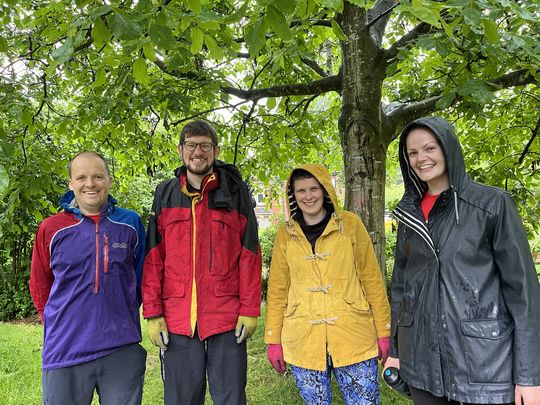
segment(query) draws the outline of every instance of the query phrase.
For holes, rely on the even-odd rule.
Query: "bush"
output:
[[[263,300],[265,300],[268,286],[268,279],[271,260],[274,243],[276,234],[280,226],[283,224],[284,220],[282,219],[270,226],[263,229],[259,232],[259,237],[261,249],[263,269],[262,274],[262,290]]]
[[[9,276],[8,269],[2,267],[0,270],[0,321],[5,321],[17,318],[25,318],[36,313],[30,295],[28,285],[29,274],[27,273],[22,277],[17,278]]]

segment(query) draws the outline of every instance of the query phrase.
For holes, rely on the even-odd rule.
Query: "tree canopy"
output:
[[[295,164],[317,160],[345,173],[346,207],[362,216],[381,259],[384,254],[384,191],[388,149],[404,124],[419,116],[438,113],[455,123],[463,143],[469,167],[478,180],[508,188],[534,223],[538,225],[538,178],[540,113],[539,71],[540,2],[501,0],[377,0],[163,0],[77,0],[71,1],[5,0],[0,3],[1,30],[0,35],[0,90],[3,102],[0,106],[0,190],[3,194],[0,228],[4,252],[16,252],[15,240],[29,241],[38,221],[56,210],[58,197],[64,189],[69,155],[84,149],[96,149],[110,157],[123,204],[145,211],[155,183],[179,163],[174,150],[182,124],[198,116],[212,121],[222,137],[224,159],[240,166],[244,176],[267,182],[284,177]],[[28,261],[28,248],[17,256]],[[397,164],[391,154],[389,164]]]

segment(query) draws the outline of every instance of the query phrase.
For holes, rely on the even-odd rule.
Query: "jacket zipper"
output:
[[[107,273],[108,271],[109,252],[108,239],[108,237],[105,233],[104,238],[104,273]]]
[[[99,289],[99,226],[98,222],[96,222],[95,230],[96,228],[95,235],[95,240],[96,246],[95,250],[96,254],[95,261],[95,280],[94,293],[97,294]]]

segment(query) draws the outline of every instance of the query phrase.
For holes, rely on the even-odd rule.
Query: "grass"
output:
[[[41,404],[41,357],[43,328],[40,324],[32,323],[8,323],[0,322],[0,397],[3,405],[23,405]],[[303,405],[291,374],[281,375],[273,371],[266,358],[266,348],[263,341],[264,321],[261,317],[257,331],[252,340],[248,342],[248,365],[247,404],[252,405]],[[163,404],[163,389],[160,374],[160,364],[158,354],[158,349],[152,346],[145,333],[145,323],[143,320],[143,345],[148,352],[143,399],[143,405]],[[408,401],[381,383],[381,405],[409,405],[413,403]],[[344,404],[337,386],[333,383],[333,404]],[[208,391],[206,404],[213,404]],[[98,404],[97,396],[92,404]]]

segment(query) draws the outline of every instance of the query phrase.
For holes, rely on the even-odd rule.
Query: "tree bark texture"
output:
[[[373,41],[366,27],[366,11],[345,1],[345,8],[342,15],[341,26],[348,40],[342,42],[342,70],[343,74],[342,107],[339,122],[339,130],[343,152],[346,190],[345,199],[345,208],[358,214],[362,219],[371,237],[383,274],[385,270],[384,199],[385,191],[386,154],[388,143],[382,133],[381,116],[381,98],[385,69],[380,64],[380,49]]]

